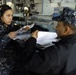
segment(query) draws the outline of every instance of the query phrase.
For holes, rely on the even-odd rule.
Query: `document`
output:
[[[38,34],[37,42],[36,43],[46,47],[51,45],[55,45],[51,42],[55,42],[59,40],[55,38],[57,38],[57,34],[54,32],[49,32],[43,31],[39,31]],[[15,40],[17,39],[24,40],[25,39],[26,40],[30,38],[31,37],[31,33],[29,33],[31,32],[22,34],[15,36],[17,37],[13,39]]]
[[[17,32],[17,36],[12,40],[20,39],[20,40],[24,39],[28,39],[30,37],[31,33],[29,32],[31,32],[31,28],[34,27],[35,24],[33,23],[34,24],[24,26],[15,32]]]
[[[46,46],[53,45],[52,41],[53,42],[55,42],[59,40],[55,38],[57,38],[57,34],[55,32],[51,32],[39,31],[38,34],[37,43],[41,45]]]
[[[35,24],[33,23],[34,24],[24,26],[18,30],[17,29],[17,34],[22,34],[23,32],[27,32],[33,27],[34,27]]]

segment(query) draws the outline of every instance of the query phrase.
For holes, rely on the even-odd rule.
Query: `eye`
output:
[[[7,16],[10,17],[9,13]]]
[[[13,15],[8,14],[7,16],[9,17],[13,17]]]

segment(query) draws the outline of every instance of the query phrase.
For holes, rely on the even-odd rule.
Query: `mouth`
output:
[[[13,22],[11,21],[7,22],[9,23]]]

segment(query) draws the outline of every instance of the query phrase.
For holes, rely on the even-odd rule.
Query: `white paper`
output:
[[[35,43],[42,45],[46,47],[50,45],[53,45],[52,41],[53,42],[59,41],[58,40],[57,38],[56,40],[57,34],[55,32],[51,32],[39,31],[38,34],[37,42]],[[30,37],[31,37],[31,34],[22,34],[24,35],[19,35],[13,40],[18,39],[22,40]]]
[[[28,39],[30,36],[30,29],[35,25],[33,24],[30,25],[29,26],[28,24],[29,28],[28,30],[22,30],[27,27],[27,25],[25,26],[24,26],[18,30],[15,32],[17,32],[17,36],[14,38],[13,39],[13,40],[20,39],[20,40],[24,39]]]
[[[29,25],[24,26],[15,32],[19,33],[17,34],[21,33],[26,32],[34,26],[34,22],[33,24]],[[28,30],[24,30],[24,28],[28,27],[27,26],[30,28]]]
[[[57,41],[56,36],[57,38],[57,34],[54,32],[49,32],[39,31],[38,34],[37,43],[43,45],[52,45],[53,43],[51,42],[56,42]]]
[[[26,39],[27,40],[30,36],[30,34],[25,34],[27,33],[21,35],[17,35],[13,40],[20,39],[18,40],[22,40]]]

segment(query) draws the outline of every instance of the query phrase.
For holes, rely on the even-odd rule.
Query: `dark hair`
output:
[[[4,15],[5,11],[10,10],[11,9],[12,11],[12,8],[5,4],[3,5],[1,5],[0,8],[0,18]]]

